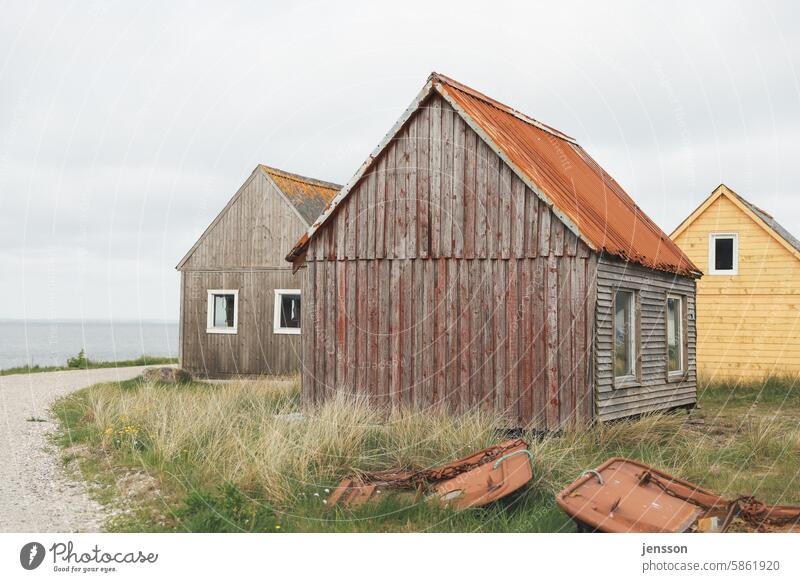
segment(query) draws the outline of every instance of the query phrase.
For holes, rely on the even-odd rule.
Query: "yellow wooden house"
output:
[[[678,245],[705,274],[697,283],[697,357],[698,375],[706,379],[760,378],[771,375],[800,375],[800,241],[779,224],[772,215],[752,204],[723,184],[716,188],[708,198],[678,226],[671,236]]]

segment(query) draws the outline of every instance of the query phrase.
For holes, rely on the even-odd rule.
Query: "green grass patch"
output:
[[[780,376],[770,376],[758,381],[734,380],[699,381],[698,393],[702,402],[724,412],[738,411],[742,408],[763,405],[772,409],[795,409],[800,408],[800,377]]]
[[[526,489],[493,505],[459,512],[420,500],[389,496],[358,509],[331,508],[323,502],[338,481],[355,470],[366,471],[394,468],[423,468],[446,463],[497,441],[500,419],[478,411],[455,418],[438,409],[397,411],[386,418],[360,398],[339,395],[316,407],[301,408],[297,377],[217,384],[195,383],[172,387],[135,380],[93,386],[59,400],[53,408],[61,424],[55,440],[67,450],[82,453],[66,461],[79,464],[82,477],[104,485],[97,497],[105,503],[125,502],[130,510],[108,522],[111,531],[316,532],[430,531],[435,532],[572,532],[573,526],[555,504],[553,495],[585,471],[613,456],[633,457],[731,497],[753,494],[770,503],[800,503],[800,409],[794,384],[774,380],[755,385],[702,385],[700,411],[650,415],[547,436],[526,435],[532,451],[534,479]]]
[[[41,366],[37,365],[27,366],[19,366],[0,370],[0,376],[19,374],[39,373],[70,370],[144,366],[149,365],[164,365],[175,364],[179,361],[175,358],[150,356],[143,355],[135,359],[114,361],[97,361],[86,358],[83,350],[76,356],[68,359],[67,365],[63,366]]]

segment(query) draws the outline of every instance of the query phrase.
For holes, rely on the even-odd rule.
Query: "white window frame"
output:
[[[629,348],[631,356],[631,369],[630,373],[618,377],[614,370],[614,383],[615,387],[625,387],[639,383],[639,359],[638,349],[639,323],[637,315],[637,306],[638,294],[636,290],[625,288],[616,288],[614,292],[612,328],[616,335],[616,297],[618,292],[622,292],[630,294],[631,300],[629,306],[630,312],[628,317],[631,327],[629,335]],[[616,346],[616,338],[612,344],[612,362],[614,362]]]
[[[238,334],[238,289],[212,289],[207,291],[207,324],[206,333],[211,334]],[[214,303],[213,299],[215,295],[234,295],[233,327],[214,327]]]
[[[301,332],[301,328],[289,328],[280,326],[280,307],[282,302],[281,299],[283,295],[301,295],[301,310],[302,308],[302,295],[300,289],[275,289],[274,311],[273,318],[273,330],[274,334],[282,334],[299,335]]]
[[[679,360],[679,368],[676,370],[669,370],[669,346],[668,327],[664,327],[665,331],[667,354],[667,372],[670,377],[683,376],[686,371],[686,365],[684,353],[684,348],[686,339],[684,334],[686,333],[684,322],[684,308],[685,296],[673,294],[667,294],[667,303],[670,299],[678,301],[678,312],[679,334],[677,339],[679,340],[678,350]],[[665,302],[665,308],[666,314],[665,323],[668,326],[669,315],[668,304]]]
[[[708,246],[709,270],[709,275],[737,275],[739,266],[738,237],[738,233],[710,233]],[[729,239],[733,239],[733,268],[729,270],[719,270],[715,268],[715,243],[717,239]]]

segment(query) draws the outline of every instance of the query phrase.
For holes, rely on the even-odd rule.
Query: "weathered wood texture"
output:
[[[595,347],[595,383],[597,394],[597,419],[605,420],[696,403],[696,368],[695,281],[689,278],[648,269],[605,256],[599,259],[597,270],[597,313]],[[619,388],[614,387],[613,355],[614,329],[613,296],[618,288],[637,292],[641,326],[640,339],[640,382],[635,386]],[[667,381],[665,304],[668,293],[686,297],[687,315],[684,321],[686,330],[687,371],[680,381]]]
[[[182,366],[193,374],[208,377],[227,377],[235,375],[284,374],[297,372],[300,368],[300,335],[273,334],[274,290],[282,288],[301,289],[300,277],[286,270],[229,272],[187,271],[182,272],[185,282],[183,316],[181,324],[182,348]],[[238,326],[236,334],[215,334],[206,332],[207,314],[207,293],[208,289],[239,289]]]
[[[285,262],[285,255],[307,226],[260,166],[254,171],[195,245],[179,268],[183,272],[180,333],[181,341],[181,365],[192,373],[210,377],[225,377],[236,375],[296,373],[300,368],[300,335],[273,334],[274,292],[276,288],[300,289],[302,274],[292,275],[290,266]],[[235,289],[239,290],[238,329],[237,334],[215,334],[206,332],[207,294],[208,289]]]
[[[596,261],[588,257],[573,257],[498,260],[398,259],[393,260],[307,261],[303,281],[303,394],[308,401],[319,402],[338,390],[365,394],[384,407],[404,405],[425,406],[445,404],[460,413],[474,407],[503,412],[513,424],[553,430],[575,421],[582,423],[592,420],[591,345],[594,305],[586,284],[593,276]]]
[[[445,404],[460,412],[476,406],[506,414],[510,424],[553,430],[573,422],[584,423],[593,419],[591,340],[593,336],[596,256],[531,192],[438,95],[424,104],[389,145],[309,244],[303,276],[303,391],[306,401],[318,402],[337,390],[362,393],[385,407]]]
[[[199,269],[206,270],[220,270],[240,268],[288,268],[284,256],[308,226],[259,166],[234,196],[193,248],[187,260],[179,267],[183,270]]]

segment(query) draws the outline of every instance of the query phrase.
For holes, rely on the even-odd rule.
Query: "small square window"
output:
[[[226,333],[233,334],[237,333],[238,317],[238,290],[208,290],[207,309],[207,333]]]
[[[738,235],[734,233],[715,233],[709,235],[709,274],[724,275],[734,275],[738,273]]]
[[[300,334],[301,310],[301,292],[297,289],[277,289],[275,292],[274,321],[273,328],[275,334]]]

